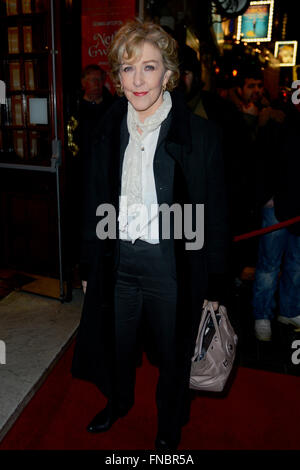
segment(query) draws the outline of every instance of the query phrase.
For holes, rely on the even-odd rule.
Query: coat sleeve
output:
[[[206,194],[205,223],[206,251],[207,255],[208,281],[208,289],[206,295],[209,300],[219,300],[223,297],[226,278],[226,273],[228,273],[230,237],[228,206],[226,189],[224,171],[224,164],[222,152],[222,140],[221,129],[215,125],[212,121],[207,121],[207,126],[204,141],[204,150],[206,157],[206,184],[207,190]]]
[[[92,260],[97,248],[96,227],[96,212],[95,214],[96,187],[94,181],[92,169],[93,163],[91,160],[88,166],[84,170],[84,180],[83,199],[81,219],[81,231],[80,260],[80,276],[82,280],[87,280],[90,270]]]
[[[97,220],[96,211],[98,206],[101,202],[101,194],[99,180],[99,174],[101,175],[103,171],[101,159],[101,138],[97,139],[94,139],[91,146],[90,158],[86,160],[84,169],[83,170],[83,180],[84,180],[82,212],[81,217],[81,235],[80,258],[80,275],[82,280],[87,280],[91,271],[91,267],[98,256],[101,248],[96,232]],[[105,178],[101,178],[100,181],[100,182]]]

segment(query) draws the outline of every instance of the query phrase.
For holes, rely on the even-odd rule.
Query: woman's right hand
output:
[[[86,293],[87,283],[88,282],[83,280],[82,282],[82,286],[84,294]]]

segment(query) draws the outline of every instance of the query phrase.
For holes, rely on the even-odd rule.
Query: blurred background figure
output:
[[[225,177],[229,204],[231,232],[232,236],[242,233],[244,229],[244,225],[241,221],[241,210],[247,205],[241,201],[245,198],[244,173],[244,160],[242,157],[244,126],[240,118],[240,108],[236,106],[235,102],[224,98],[216,91],[203,89],[204,83],[201,78],[201,65],[194,50],[187,46],[180,47],[180,62],[181,80],[180,87],[185,96],[186,102],[193,113],[205,119],[214,121],[222,130],[222,149],[224,161]],[[231,249],[231,281],[233,282],[235,278],[239,276],[242,269],[246,264],[244,247],[234,243]]]
[[[272,321],[277,311],[279,315],[277,321],[300,328],[300,222],[288,227],[268,233],[260,238],[258,258],[253,289],[253,311],[255,322],[255,335],[258,340],[265,341],[270,341],[272,337]],[[298,140],[298,135],[300,124],[300,110],[293,105],[287,116],[285,124],[280,135],[279,149],[277,162],[274,158],[274,154],[264,161],[263,177],[261,184],[264,195],[262,211],[262,227],[266,227],[300,215],[300,202],[298,184],[300,169],[300,156]],[[279,301],[277,306],[276,295],[279,283]]]
[[[201,100],[202,90],[204,84],[201,78],[201,64],[197,57],[197,53],[190,47],[186,45],[182,45],[179,49],[180,83],[180,87],[185,95],[186,100],[192,110],[195,112],[197,105],[197,101]],[[199,107],[198,115],[207,118],[206,112]]]
[[[79,265],[81,240],[82,207],[84,198],[84,190],[88,185],[90,145],[93,136],[101,126],[101,121],[105,113],[113,102],[114,98],[105,85],[106,75],[105,71],[95,64],[89,64],[82,70],[81,79],[81,85],[82,89],[78,98],[74,99],[73,112],[68,123],[68,145],[69,153],[67,177],[67,202],[68,236],[67,238],[68,242],[66,248],[68,273],[67,278],[69,282],[79,286],[84,276],[84,264]],[[71,291],[71,287],[67,290]]]
[[[79,131],[80,137],[79,141],[80,155],[82,162],[85,163],[89,153],[89,143],[94,132],[100,122],[103,115],[112,103],[114,99],[112,95],[104,84],[106,79],[106,72],[97,65],[93,64],[89,64],[82,70],[81,83],[83,91],[83,95],[80,101],[79,108]]]
[[[261,207],[266,204],[271,196],[270,189],[266,186],[265,169],[268,168],[268,181],[274,181],[276,168],[279,155],[279,146],[285,115],[283,111],[272,106],[265,90],[262,70],[258,64],[245,64],[241,67],[237,85],[229,90],[228,97],[238,111],[237,142],[240,150],[235,154],[232,178],[235,182],[233,199],[234,213],[234,231],[236,235],[248,232],[259,228],[261,224]],[[257,240],[253,239],[248,242],[248,250],[236,243],[235,259],[239,278],[243,267],[248,266],[256,265],[257,247]]]

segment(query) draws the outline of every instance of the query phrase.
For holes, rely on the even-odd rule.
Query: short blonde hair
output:
[[[163,28],[156,24],[149,22],[143,22],[136,20],[132,20],[125,23],[117,32],[109,49],[108,55],[108,59],[110,66],[110,74],[116,90],[119,95],[123,94],[120,81],[119,72],[124,56],[129,61],[134,60],[140,52],[141,48],[145,41],[149,42],[161,52],[163,63],[166,69],[172,72],[166,87],[167,91],[172,91],[177,85],[179,78],[178,56],[177,49],[177,43]]]

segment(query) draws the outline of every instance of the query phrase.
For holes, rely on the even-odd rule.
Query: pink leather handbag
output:
[[[229,320],[225,306],[219,306],[219,309],[215,312],[211,302],[209,302],[203,309],[201,318],[196,342],[194,355],[191,361],[190,388],[201,391],[205,391],[222,392],[232,369],[236,353],[236,347],[238,339]]]

